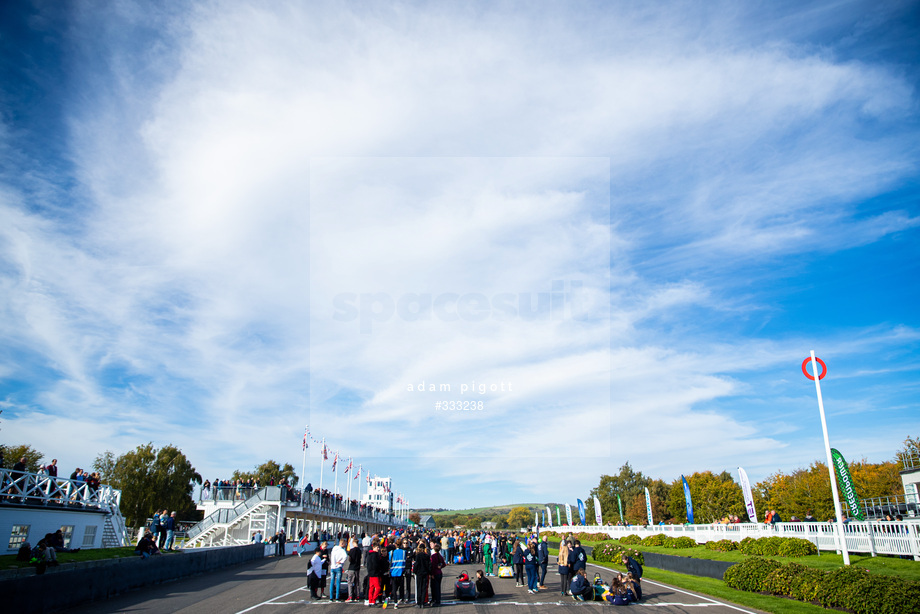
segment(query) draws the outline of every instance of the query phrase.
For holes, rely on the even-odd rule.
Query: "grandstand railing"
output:
[[[821,522],[790,522],[771,524],[744,523],[707,525],[587,526],[543,527],[541,531],[603,533],[615,538],[636,534],[643,538],[651,535],[664,534],[675,537],[690,536],[698,543],[726,539],[737,542],[747,537],[755,538],[776,536],[806,539],[814,543],[819,550],[836,551],[840,548],[835,529],[835,523]],[[847,550],[851,552],[903,556],[910,556],[920,561],[920,521],[864,521],[851,521],[844,524],[844,534]]]
[[[118,510],[121,496],[121,491],[104,484],[95,489],[84,481],[52,476],[42,473],[20,472],[10,469],[0,469],[0,503],[10,505],[54,505],[73,508],[96,509],[107,511]]]

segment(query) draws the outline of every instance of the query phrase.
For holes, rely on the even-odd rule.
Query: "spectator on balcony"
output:
[[[25,474],[27,470],[26,466],[27,460],[27,456],[22,456],[18,462],[14,464],[11,473],[11,478],[18,494],[22,495],[25,493],[27,480]]]
[[[210,480],[206,479],[201,488],[201,500],[205,500],[209,499],[210,495],[211,484]]]

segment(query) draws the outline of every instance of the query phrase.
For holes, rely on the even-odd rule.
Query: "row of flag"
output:
[[[858,520],[864,520],[847,462],[839,451],[832,448],[831,453],[838,480],[852,517]],[[747,475],[743,467],[738,467],[738,471],[746,510],[750,521],[756,523],[757,517],[751,486]],[[687,519],[690,524],[694,524],[694,511],[690,487],[686,477],[681,476],[685,498],[685,505]],[[654,525],[650,492],[646,486],[644,491],[648,525]],[[535,518],[535,523],[543,526],[552,527],[552,513],[547,505],[545,512],[542,512],[542,524],[538,514]],[[598,526],[603,524],[600,499],[593,497],[595,520]],[[577,499],[577,507],[581,526],[586,524],[585,504],[581,499]],[[573,525],[573,515],[571,505],[565,504],[567,525]],[[618,493],[617,496],[620,519],[623,520],[622,502]],[[561,526],[559,506],[556,506],[556,523]]]
[[[307,424],[303,438],[303,451],[306,452],[310,446],[310,442],[322,446],[322,456],[324,461],[329,460],[330,453],[333,453],[332,472],[336,472],[339,459],[339,451],[330,451],[324,440],[318,440],[313,437],[309,430],[309,426]],[[353,459],[349,457],[347,465],[342,473],[347,474],[353,470]],[[353,472],[353,480],[360,479],[362,468],[360,465],[357,471]],[[370,473],[366,471],[365,475],[368,485],[371,482]]]

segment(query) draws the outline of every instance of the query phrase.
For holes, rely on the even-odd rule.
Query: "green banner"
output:
[[[851,517],[861,521],[865,519],[861,509],[859,501],[848,466],[843,456],[838,450],[831,448],[831,454],[842,496],[846,500],[849,512]]]
[[[623,511],[621,499],[619,493],[617,493],[617,499],[619,511],[621,522],[623,522]]]

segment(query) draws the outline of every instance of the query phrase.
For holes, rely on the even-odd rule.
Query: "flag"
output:
[[[847,463],[842,455],[838,450],[831,448],[832,461],[836,471],[838,483],[842,494],[847,504],[850,517],[861,521],[865,520],[853,482]]]
[[[594,496],[594,505],[596,524],[599,526],[603,524],[601,508],[601,504],[599,498],[596,496]]]
[[[748,516],[750,521],[756,523],[757,521],[756,512],[753,500],[751,486],[747,474],[743,468],[739,467],[738,469],[741,487],[742,487],[743,495]]]
[[[652,507],[651,505],[650,494],[647,486],[645,489],[645,493],[647,512],[648,525],[653,525]]]
[[[535,526],[540,526],[539,517],[539,513],[535,512]]]
[[[558,505],[556,507],[556,513],[557,525],[561,526],[562,525],[560,515],[560,509]]]
[[[571,526],[573,524],[572,521],[572,512],[570,504],[566,503],[568,504],[565,504],[566,509],[567,525]]]
[[[345,469],[344,472],[346,475],[352,467],[353,465],[353,464],[351,459],[349,459],[349,463]]]
[[[361,471],[361,467],[359,465],[359,470],[355,473],[353,479],[358,479],[360,476]]]
[[[579,516],[580,523],[584,526],[586,524],[585,509],[584,503],[581,499],[577,499],[577,504]]]
[[[338,453],[336,451],[332,466],[332,472],[335,472],[336,470],[336,466],[338,457]]]
[[[690,488],[686,478],[682,475],[681,477],[682,479],[685,497],[686,514],[689,523],[692,524],[694,523],[694,519],[692,502]]]
[[[547,505],[546,508],[546,518],[550,524],[546,526],[552,526],[552,514],[549,507]]]
[[[621,522],[624,522],[622,503],[619,492],[618,494],[617,492],[617,500],[619,512],[619,514]]]
[[[305,427],[305,431],[303,439],[303,451],[305,451],[308,447],[307,438],[308,440],[308,427],[309,426]]]
[[[546,523],[546,513],[545,511],[541,511],[542,521],[542,526],[547,526]]]
[[[323,461],[328,460],[327,448],[324,443],[323,448]]]

